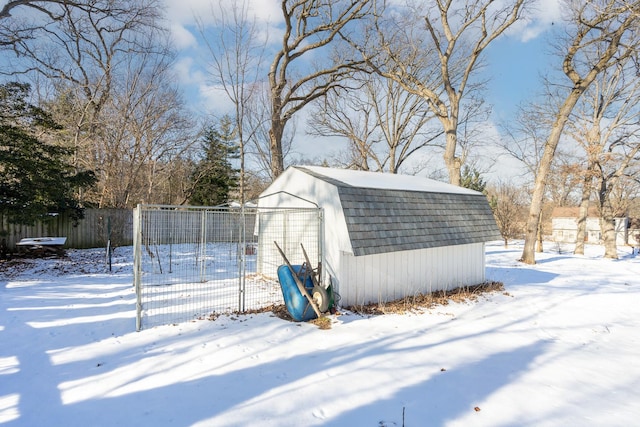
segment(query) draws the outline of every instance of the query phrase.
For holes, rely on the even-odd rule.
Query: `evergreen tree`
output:
[[[471,189],[480,192],[485,193],[486,183],[482,178],[479,171],[474,168],[473,169],[465,165],[462,170],[460,186]]]
[[[239,171],[233,167],[231,161],[238,158],[238,146],[234,143],[235,133],[230,118],[225,116],[220,122],[219,127],[212,126],[206,129],[203,136],[202,149],[204,153],[204,157],[195,167],[190,179],[192,191],[189,201],[192,205],[209,206],[214,206],[229,202],[231,191],[237,187]]]
[[[89,171],[78,171],[66,161],[72,152],[66,148],[48,142],[55,131],[60,129],[47,112],[27,101],[30,90],[30,85],[12,82],[0,86],[0,213],[11,223],[28,225],[53,213],[69,213],[75,220],[83,218],[83,210],[75,194],[78,189],[89,187],[95,183],[95,175]]]

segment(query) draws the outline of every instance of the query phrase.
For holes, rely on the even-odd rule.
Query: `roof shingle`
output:
[[[487,199],[483,194],[475,192],[465,193],[450,193],[357,187],[301,167],[298,168],[337,187],[353,250],[356,256],[398,251],[475,243],[497,240],[501,237]]]

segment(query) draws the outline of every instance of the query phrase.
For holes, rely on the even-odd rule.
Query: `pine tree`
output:
[[[192,190],[189,201],[192,205],[209,206],[214,206],[229,202],[230,192],[237,187],[239,171],[232,166],[232,160],[238,159],[238,148],[234,141],[235,134],[231,120],[227,117],[223,117],[218,127],[212,126],[206,129],[203,136],[202,149],[204,153],[204,157],[195,167],[190,179]]]
[[[27,100],[31,87],[27,84],[12,82],[0,86],[0,213],[11,223],[28,225],[53,213],[59,214],[68,213],[76,220],[83,218],[83,210],[75,194],[77,189],[89,187],[95,183],[95,175],[89,171],[78,171],[66,161],[71,153],[67,148],[48,142],[52,134],[60,128],[46,111],[29,103]]]
[[[480,192],[485,193],[486,183],[481,176],[479,171],[474,168],[473,169],[465,165],[462,171],[461,175],[461,179],[460,186],[471,189]]]

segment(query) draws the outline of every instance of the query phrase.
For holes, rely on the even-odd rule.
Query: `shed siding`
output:
[[[450,290],[458,287],[483,283],[485,279],[484,243],[461,245],[360,256],[355,256],[343,252],[333,282],[341,298],[341,305],[347,306],[371,303],[384,303],[408,296],[442,290]]]

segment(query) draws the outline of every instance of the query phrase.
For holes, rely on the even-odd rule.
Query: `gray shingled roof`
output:
[[[483,242],[502,239],[486,197],[482,193],[464,194],[368,188],[356,187],[300,167],[306,173],[337,186],[353,250],[355,256]]]

